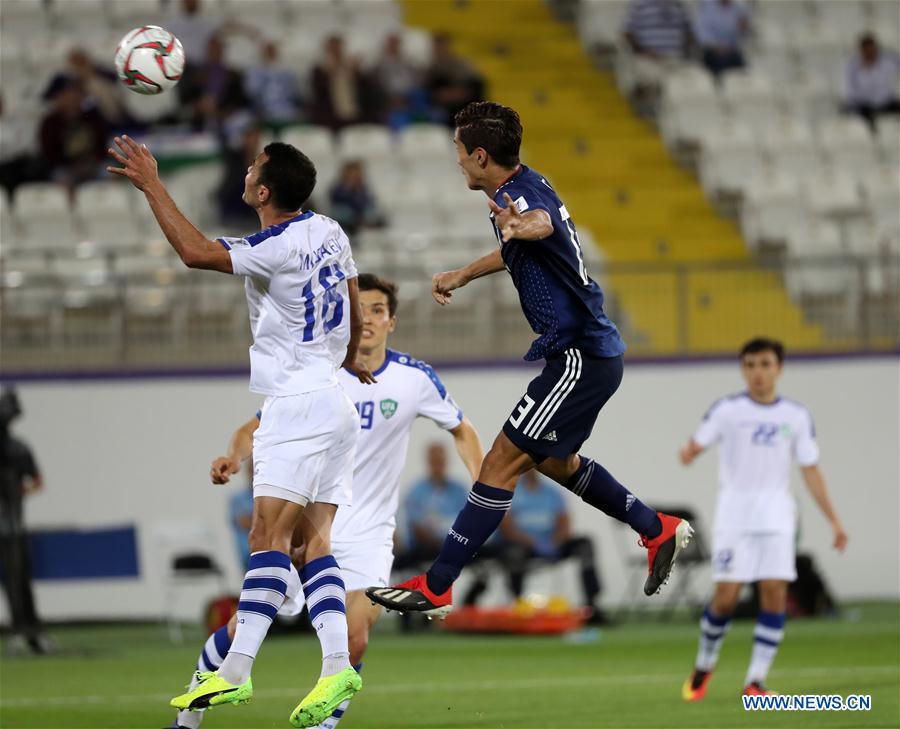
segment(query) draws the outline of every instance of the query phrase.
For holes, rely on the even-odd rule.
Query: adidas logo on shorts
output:
[[[541,438],[544,440],[549,440],[547,441],[557,442],[557,436],[555,432],[556,431],[550,431]]]

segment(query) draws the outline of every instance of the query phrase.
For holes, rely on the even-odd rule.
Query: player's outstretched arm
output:
[[[369,369],[363,364],[357,360],[358,348],[363,326],[363,322],[359,298],[358,279],[355,277],[348,280],[348,287],[350,315],[350,338],[345,359],[342,366],[356,374],[361,383],[372,384],[376,381]]]
[[[801,471],[805,484],[822,512],[829,522],[833,531],[833,545],[837,550],[842,551],[847,547],[848,537],[830,499],[823,475],[817,465],[801,467]]]
[[[233,434],[228,445],[227,455],[215,459],[212,464],[210,474],[211,479],[214,484],[225,484],[229,482],[231,476],[240,470],[241,463],[252,455],[253,435],[260,425],[260,421],[257,417],[253,417],[237,429]]]
[[[482,257],[462,268],[451,271],[434,274],[432,282],[432,292],[434,300],[443,306],[449,303],[452,297],[452,291],[462,287],[475,279],[501,271],[505,268],[499,249]]]
[[[553,225],[549,213],[542,209],[538,209],[522,213],[509,194],[504,192],[503,197],[506,204],[505,208],[500,206],[493,200],[489,200],[489,206],[494,215],[495,222],[504,242],[514,239],[530,241],[542,240],[553,234]]]
[[[691,464],[705,449],[692,439],[679,451],[679,455],[682,465],[687,466]]]
[[[451,430],[458,454],[468,470],[473,481],[477,481],[484,455],[481,441],[478,433],[474,426],[468,418],[463,418],[460,424]]]
[[[186,266],[193,268],[215,270],[231,274],[233,270],[230,254],[222,245],[205,237],[179,210],[159,178],[156,161],[146,145],[139,145],[126,135],[114,138],[119,150],[112,148],[108,149],[109,155],[119,163],[121,167],[109,166],[106,171],[129,179],[135,187],[143,192],[162,231]]]

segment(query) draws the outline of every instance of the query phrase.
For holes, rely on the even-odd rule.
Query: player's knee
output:
[[[251,552],[265,551],[270,549],[271,534],[265,522],[257,521],[252,526],[248,534],[248,542]]]

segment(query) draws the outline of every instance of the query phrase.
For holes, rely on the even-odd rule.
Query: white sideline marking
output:
[[[535,689],[551,687],[640,684],[649,682],[681,684],[687,673],[675,674],[652,674],[617,676],[599,676],[589,677],[581,675],[571,677],[523,678],[499,681],[418,683],[366,686],[366,693],[394,694],[427,691],[483,691]],[[173,694],[149,694],[106,695],[20,698],[0,700],[2,708],[117,704],[156,702],[167,702]],[[830,667],[773,670],[771,675],[789,678],[811,678],[822,676],[873,674],[891,674],[899,672],[896,665],[874,665],[876,666]],[[292,689],[262,689],[254,692],[254,698],[271,698],[296,697],[302,692],[302,688]],[[734,678],[739,678],[744,673],[720,671],[716,675]]]

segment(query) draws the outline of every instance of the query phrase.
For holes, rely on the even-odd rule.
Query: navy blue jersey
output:
[[[494,199],[501,207],[507,206],[502,195],[508,193],[522,213],[538,209],[545,210],[552,220],[553,233],[545,239],[534,241],[513,239],[500,245],[502,257],[517,290],[524,314],[533,331],[539,335],[525,356],[526,361],[550,357],[573,346],[596,357],[612,357],[621,355],[626,348],[615,325],[608,319],[603,310],[604,297],[601,289],[587,274],[575,226],[562,202],[552,188],[540,174],[521,164],[519,171],[495,192]],[[500,235],[492,213],[491,219],[499,241]]]

